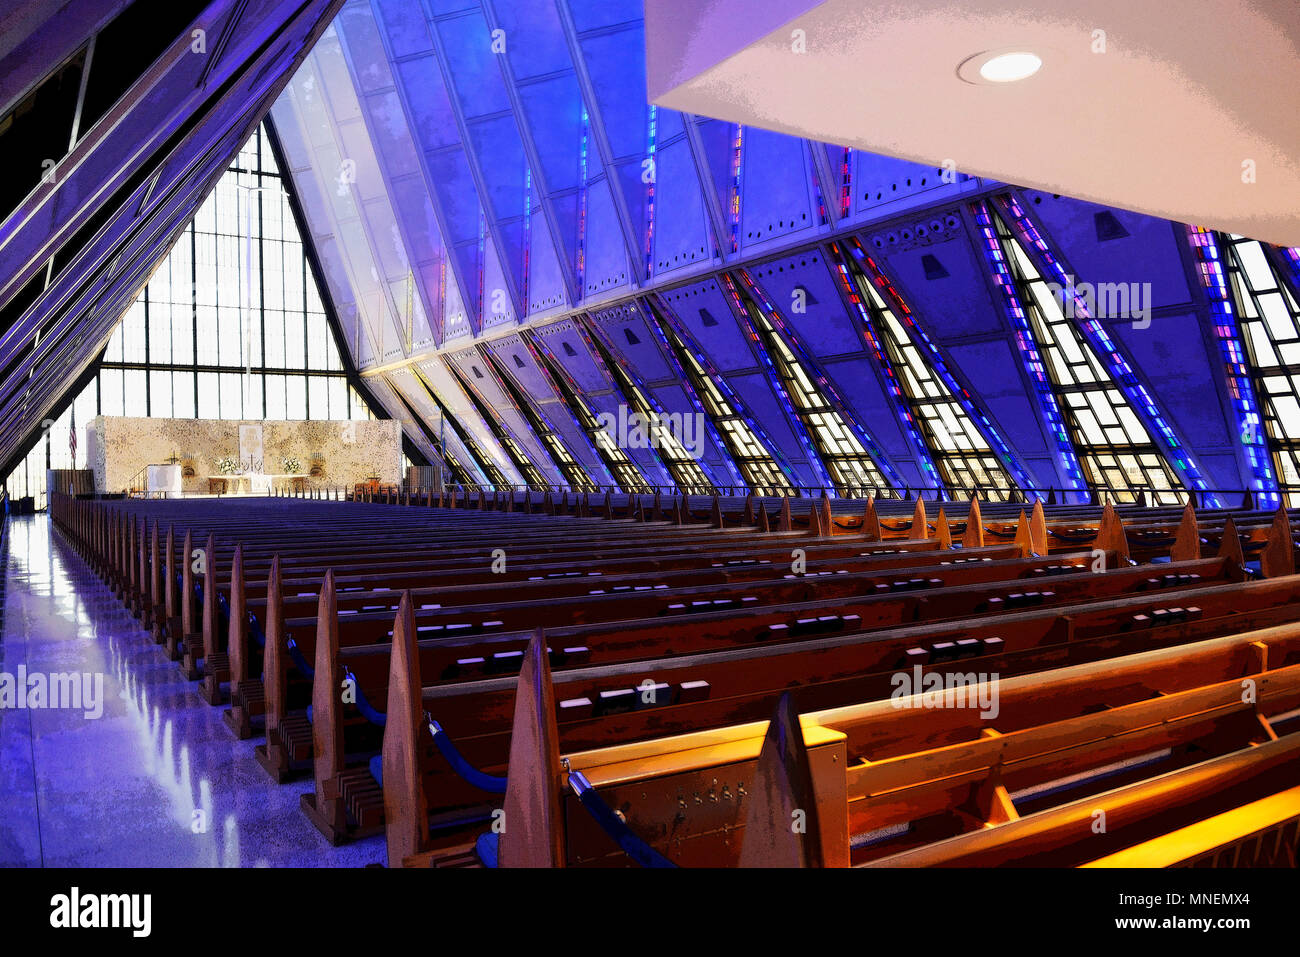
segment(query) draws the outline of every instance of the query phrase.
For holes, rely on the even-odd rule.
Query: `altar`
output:
[[[305,481],[305,477],[299,473],[270,474],[245,472],[229,474],[213,474],[207,476],[210,491],[216,482],[226,482],[226,494],[269,494],[274,487],[294,480]]]

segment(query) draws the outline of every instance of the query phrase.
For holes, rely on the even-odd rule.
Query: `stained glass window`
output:
[[[1140,419],[1065,310],[1071,299],[1049,284],[1005,221],[991,210],[991,222],[1030,329],[1065,420],[1088,486],[1108,489],[1118,503],[1133,503],[1144,490],[1153,504],[1175,504],[1187,500],[1180,481],[1165,460]]]
[[[571,413],[622,490],[627,492],[648,491],[649,487],[632,461],[600,422],[560,364],[554,360],[540,343],[530,342],[529,347],[554,389]]]
[[[521,446],[474,388],[469,378],[462,374],[455,364],[448,360],[447,366],[457,378],[464,392],[468,396],[476,411],[492,433],[528,486],[539,489],[545,489],[549,484]]]
[[[723,285],[772,367],[779,385],[836,488],[841,492],[852,496],[873,492],[877,495],[892,487],[854,430],[831,402],[777,329],[767,311],[759,307],[751,293],[752,288],[735,282],[724,274]]]
[[[894,394],[903,404],[905,413],[920,431],[926,449],[939,468],[944,485],[951,491],[978,492],[987,500],[1006,501],[1017,486],[1009,472],[957,397],[944,376],[932,368],[926,357],[939,362],[937,351],[910,319],[905,326],[878,287],[887,281],[868,259],[865,266],[833,244],[834,261],[866,331],[867,338]]]
[[[596,485],[573,455],[561,436],[544,418],[524,389],[515,382],[512,376],[486,347],[482,353],[485,357],[498,382],[509,397],[570,487],[587,490],[594,490]]]
[[[660,430],[656,451],[681,491],[686,494],[711,494],[716,491],[695,458],[677,439],[670,430]],[[631,411],[646,420],[654,420],[660,412],[651,401],[649,395],[633,378],[631,373],[608,351],[595,333],[586,336],[587,341],[594,347],[602,363]]]
[[[1220,237],[1220,248],[1226,252],[1226,264],[1257,395],[1261,403],[1267,440],[1281,485],[1288,487],[1288,505],[1300,505],[1300,311],[1295,292],[1283,279],[1265,244],[1234,234]]]
[[[442,450],[443,441],[441,434],[443,428],[449,428],[459,440],[473,461],[474,466],[481,472],[489,484],[504,487],[509,484],[501,471],[474,440],[468,430],[464,429],[456,417],[441,400],[420,369],[412,366],[413,374],[437,409],[439,414],[439,420],[435,423],[429,423],[430,427],[436,427],[440,434],[434,445]]]
[[[729,455],[752,490],[758,495],[780,495],[792,489],[792,485],[720,377],[715,377],[704,366],[696,351],[688,346],[673,325],[658,313],[658,308],[651,302],[650,318],[663,341],[668,345],[676,364],[726,448]]]

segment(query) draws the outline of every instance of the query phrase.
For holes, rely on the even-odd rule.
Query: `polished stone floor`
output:
[[[311,782],[275,785],[253,758],[254,741],[237,741],[220,718],[221,709],[208,706],[127,612],[41,516],[9,518],[4,570],[3,627],[0,636],[0,680],[20,674],[89,673],[92,700],[81,700],[79,708],[16,708],[0,702],[0,866],[358,866],[384,860],[383,836],[338,848],[331,847],[299,811],[299,798]],[[102,677],[101,716],[92,718],[94,674]]]

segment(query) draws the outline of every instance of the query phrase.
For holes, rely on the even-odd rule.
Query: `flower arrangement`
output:
[[[224,475],[231,475],[238,474],[240,467],[239,461],[233,457],[227,455],[218,460],[216,464],[219,472]]]
[[[285,456],[282,460],[282,464],[284,472],[291,475],[299,473],[302,468],[301,462],[297,457],[289,456]]]

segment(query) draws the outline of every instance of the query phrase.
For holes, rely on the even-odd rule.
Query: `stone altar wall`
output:
[[[284,473],[281,458],[292,455],[301,461],[303,475],[311,486],[350,486],[376,475],[383,483],[400,483],[402,456],[400,423],[395,420],[344,421],[222,420],[113,417],[98,416],[85,427],[88,464],[94,473],[97,492],[121,492],[149,464],[163,464],[175,454],[183,466],[183,492],[208,493],[208,476],[220,476],[216,461],[225,456],[240,458],[239,426],[261,424],[263,431],[263,472],[270,474]],[[314,465],[320,465],[321,475],[309,475]]]

